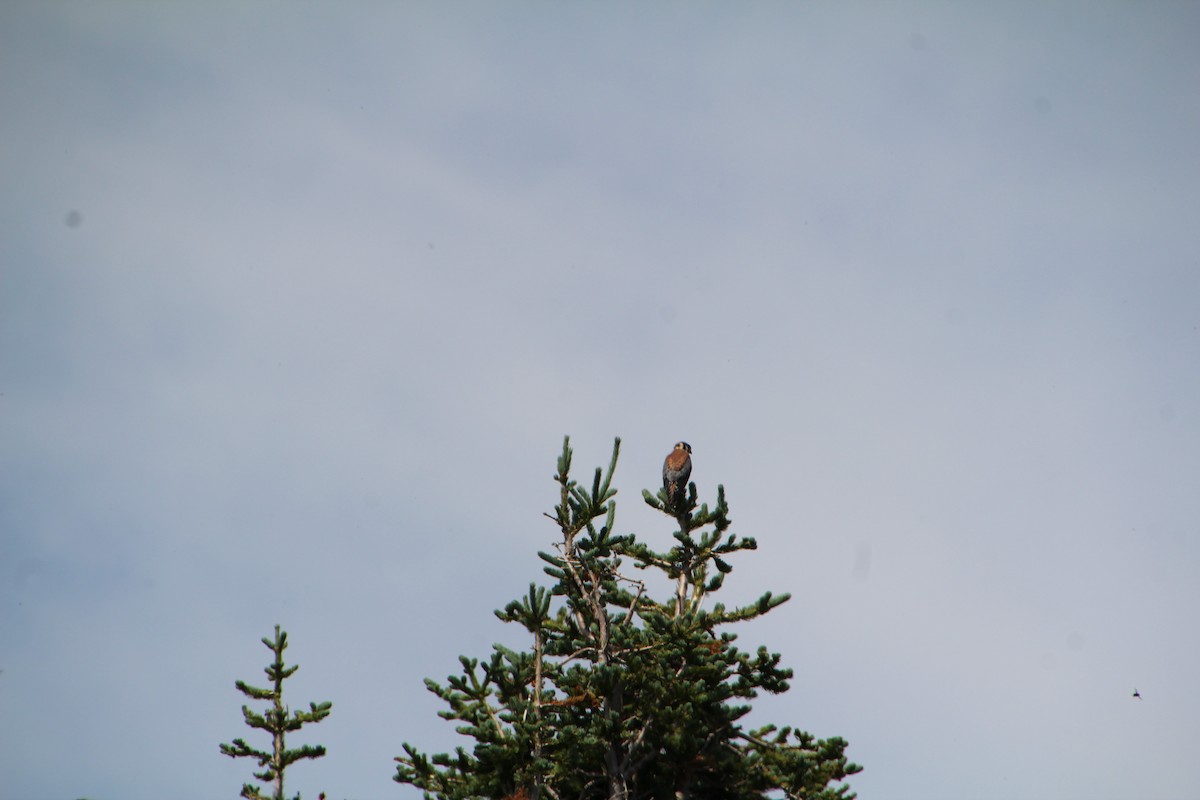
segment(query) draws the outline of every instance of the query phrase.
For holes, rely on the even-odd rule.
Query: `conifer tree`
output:
[[[284,775],[287,767],[300,760],[320,758],[326,754],[326,747],[319,745],[305,745],[296,749],[286,748],[286,734],[297,731],[306,724],[319,722],[331,713],[332,703],[310,703],[308,711],[296,711],[289,713],[289,709],[283,702],[283,681],[290,677],[299,669],[299,665],[285,666],[282,654],[287,647],[287,634],[276,624],[274,638],[260,640],[274,653],[274,661],[264,669],[273,687],[269,689],[257,688],[239,680],[235,682],[236,688],[249,698],[270,703],[263,713],[258,713],[243,704],[242,711],[245,723],[250,727],[263,730],[272,735],[272,749],[268,751],[252,748],[242,739],[234,739],[231,744],[220,744],[220,751],[231,758],[247,757],[256,758],[262,771],[253,774],[261,781],[273,784],[272,800],[284,800]],[[268,800],[259,787],[244,783],[240,796],[249,800]]]
[[[740,723],[758,692],[786,692],[792,671],[780,665],[781,656],[760,646],[753,654],[739,650],[728,626],[762,616],[790,598],[767,592],[751,605],[730,608],[711,600],[731,571],[730,556],[757,548],[754,538],[732,535],[724,489],[719,485],[714,507],[698,506],[694,482],[676,509],[667,507],[665,493],[642,492],[646,502],[679,526],[670,549],[659,553],[630,534],[614,533],[616,489],[611,485],[621,442],[617,438],[607,471],[597,468],[589,488],[570,478],[572,451],[566,438],[558,462],[559,502],[551,516],[561,535],[552,552],[538,553],[554,583],[547,587],[531,584],[528,593],[495,614],[529,631],[531,649],[519,652],[497,644],[487,659],[460,657],[461,673],[426,686],[448,704],[439,716],[459,722],[458,732],[474,740],[472,748],[430,756],[405,742],[394,779],[442,800],[517,798],[536,800],[631,800],[637,799],[756,800],[779,796],[812,800],[848,800],[854,796],[842,781],[862,768],[846,760],[842,738],[819,739],[797,728],[769,725],[750,730]],[[656,574],[669,579],[667,594],[655,601],[650,583]]]

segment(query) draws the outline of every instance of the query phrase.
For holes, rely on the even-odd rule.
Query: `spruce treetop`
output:
[[[473,741],[472,747],[430,756],[405,742],[394,779],[424,790],[426,797],[453,800],[476,798],[620,800],[671,798],[758,800],[776,796],[822,800],[854,798],[843,779],[862,769],[845,758],[846,743],[840,738],[819,739],[792,726],[748,729],[741,722],[760,692],[784,693],[793,674],[764,646],[751,653],[740,650],[729,626],[761,616],[790,599],[788,594],[763,593],[756,602],[732,608],[708,602],[732,572],[732,556],[758,547],[754,539],[733,534],[723,486],[718,486],[714,505],[699,504],[694,482],[674,496],[643,491],[644,501],[677,525],[671,548],[659,552],[631,534],[615,533],[616,491],[612,482],[621,449],[617,438],[607,469],[597,468],[589,484],[581,485],[571,477],[572,449],[565,438],[555,474],[558,502],[549,516],[559,531],[551,551],[538,552],[550,585],[531,583],[527,593],[494,613],[529,632],[530,649],[518,651],[496,644],[488,659],[460,658],[461,672],[442,683],[426,679],[426,686],[447,704],[439,716],[459,723],[456,731]],[[653,585],[665,576],[672,590],[656,600]]]

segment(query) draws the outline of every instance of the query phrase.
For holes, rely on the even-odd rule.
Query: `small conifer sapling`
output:
[[[262,771],[254,773],[254,777],[273,786],[271,800],[284,800],[284,775],[287,767],[300,760],[320,758],[326,754],[326,747],[319,745],[306,745],[293,749],[286,748],[286,734],[298,731],[306,724],[319,722],[331,713],[332,702],[310,703],[308,711],[290,711],[283,701],[283,682],[298,670],[299,665],[286,666],[282,656],[287,646],[287,634],[276,624],[274,639],[262,638],[262,642],[274,654],[274,661],[264,668],[273,688],[265,689],[252,686],[240,680],[235,682],[236,688],[250,699],[269,703],[261,714],[244,705],[242,711],[246,726],[265,731],[273,737],[270,751],[253,748],[242,739],[234,739],[231,744],[220,744],[220,752],[233,758],[248,757],[256,759]],[[259,787],[252,784],[243,784],[240,796],[249,800],[268,800]]]

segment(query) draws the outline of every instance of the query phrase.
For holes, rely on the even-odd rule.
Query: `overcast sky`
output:
[[[235,679],[259,683],[270,653],[258,642],[278,622],[291,634],[289,700],[334,702],[330,718],[295,741],[325,743],[329,756],[290,770],[290,790],[356,800],[418,797],[390,780],[404,740],[438,752],[460,742],[423,686],[500,641],[525,644],[491,614],[543,576],[536,553],[553,543],[554,464],[566,433],[584,478],[622,436],[617,527],[665,548],[671,526],[641,503],[675,440],[690,441],[702,498],[726,486],[736,529],[761,545],[735,559],[728,600],[792,591],[794,599],[742,633],[742,645],[777,649],[797,672],[790,693],[758,700],[754,718],[847,738],[862,800],[1195,799],[1200,786],[1200,320],[1200,5],[1177,3],[265,3],[4,3],[0,5],[0,796],[8,800],[196,800],[235,796],[253,765],[219,755],[218,743],[245,736]]]

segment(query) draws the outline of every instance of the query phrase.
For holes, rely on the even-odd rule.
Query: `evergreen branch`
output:
[[[627,626],[632,626],[634,620],[637,612],[637,605],[645,590],[645,586],[643,582],[625,578],[637,587],[637,592],[627,609],[629,609],[624,621]]]
[[[271,760],[271,754],[252,748],[242,739],[238,738],[233,740],[232,744],[221,744],[219,747],[222,754],[232,757],[253,757],[259,760],[260,765],[264,765]]]
[[[240,691],[253,699],[264,700],[273,700],[275,695],[273,690],[254,687],[240,680],[235,681],[235,687]]]

